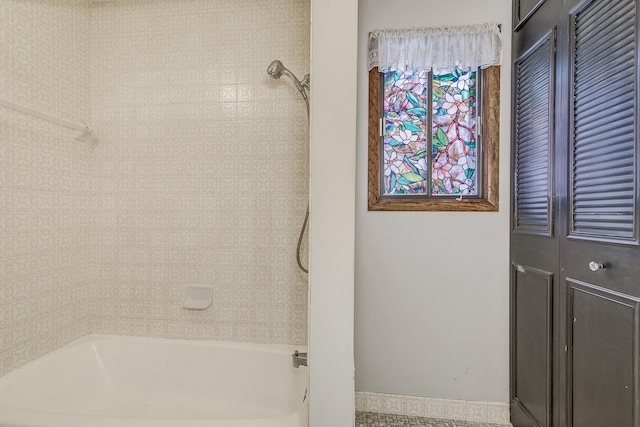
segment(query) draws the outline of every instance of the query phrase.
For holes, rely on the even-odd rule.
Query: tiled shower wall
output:
[[[91,146],[75,140],[72,130],[26,115],[0,107],[0,376],[33,359],[59,347],[89,331],[88,305],[97,251],[90,247],[90,199],[93,153]],[[90,120],[89,27],[89,8],[85,0],[4,1],[0,2],[0,98],[69,120]]]
[[[92,2],[91,32],[92,124],[97,130],[94,213],[98,259],[92,330],[98,333],[148,335],[166,337],[305,344],[307,321],[307,276],[296,268],[295,249],[308,200],[308,126],[305,105],[289,80],[273,81],[265,72],[272,59],[279,59],[301,78],[309,69],[309,2],[304,0],[124,0]],[[214,286],[213,307],[201,312],[182,310],[184,284],[209,284]]]
[[[308,126],[304,104],[288,80],[276,81],[267,78],[266,66],[277,57],[301,77],[309,68],[309,2],[297,0],[254,1],[210,0],[1,0],[0,11],[0,98],[69,120],[85,120],[95,131],[97,145],[76,141],[72,130],[0,107],[0,376],[87,333],[152,335],[166,337],[306,344],[307,306],[307,276],[296,268],[295,248],[308,197]],[[182,310],[183,286],[190,283],[214,285],[214,305],[205,312]]]

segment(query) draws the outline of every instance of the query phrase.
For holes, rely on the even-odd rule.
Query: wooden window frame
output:
[[[376,66],[369,71],[369,111],[368,134],[369,155],[368,172],[368,211],[499,211],[499,128],[500,106],[500,66],[493,66],[482,70],[482,81],[480,98],[482,115],[482,147],[481,154],[482,158],[481,195],[462,199],[413,196],[383,196],[381,181],[381,155],[382,145],[379,126],[383,106],[381,88],[381,74]]]

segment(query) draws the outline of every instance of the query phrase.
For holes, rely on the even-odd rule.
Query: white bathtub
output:
[[[0,378],[0,427],[7,427],[223,427],[307,427],[308,400],[307,395],[308,372],[306,367],[293,368],[291,353],[305,348],[293,346],[155,339],[150,338],[88,336]]]

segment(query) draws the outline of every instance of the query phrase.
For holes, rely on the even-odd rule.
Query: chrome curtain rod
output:
[[[88,138],[92,131],[92,129],[87,125],[79,121],[74,122],[57,117],[50,114],[38,111],[7,100],[0,99],[0,106],[4,107],[29,115],[46,120],[46,121],[78,131],[78,133],[75,138],[82,141],[88,141]]]

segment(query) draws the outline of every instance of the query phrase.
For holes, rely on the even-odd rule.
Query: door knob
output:
[[[595,261],[591,261],[589,264],[589,269],[594,272],[601,269],[604,269],[604,265],[601,263]]]

